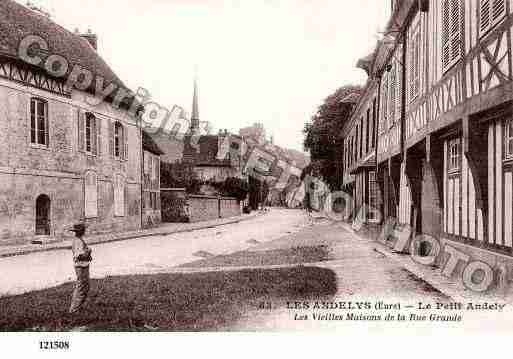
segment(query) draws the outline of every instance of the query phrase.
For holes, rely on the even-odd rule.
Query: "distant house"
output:
[[[230,134],[226,132],[222,132],[218,135],[208,135],[196,137],[194,136],[185,136],[183,156],[183,162],[192,165],[195,172],[199,179],[206,181],[212,180],[218,182],[223,181],[230,177],[244,178],[243,171],[243,160],[242,156],[244,144],[240,136]]]
[[[142,200],[142,218],[144,227],[151,227],[161,223],[161,210],[160,187],[160,156],[164,153],[149,135],[144,131],[142,132],[143,166],[143,177]]]

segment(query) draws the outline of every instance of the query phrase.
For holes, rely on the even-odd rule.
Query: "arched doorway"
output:
[[[38,196],[36,200],[36,235],[50,235],[50,213],[51,203],[50,199],[47,195],[43,194]]]

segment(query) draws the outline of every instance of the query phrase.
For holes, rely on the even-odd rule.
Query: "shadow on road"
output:
[[[64,331],[83,326],[88,331],[214,331],[220,328],[228,328],[238,320],[244,313],[257,309],[264,302],[283,302],[289,300],[325,299],[333,297],[337,290],[335,273],[328,269],[298,266],[291,268],[243,270],[239,271],[176,274],[139,275],[114,277],[91,281],[91,295],[83,312],[75,317],[68,317],[67,312],[73,287],[72,283],[46,290],[0,299],[0,331]]]

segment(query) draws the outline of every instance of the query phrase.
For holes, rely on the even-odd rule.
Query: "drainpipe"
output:
[[[144,227],[143,212],[144,190],[143,185],[144,187],[144,158],[143,143],[143,139],[142,118],[141,120],[139,113],[137,116],[137,122],[139,130],[140,136],[140,182],[141,180],[140,187],[140,228],[143,229]]]

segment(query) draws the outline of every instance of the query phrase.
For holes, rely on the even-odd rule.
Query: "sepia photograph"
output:
[[[450,333],[507,335],[513,325],[513,0],[0,0],[0,334],[0,343],[27,337],[35,352],[70,352],[93,333],[125,336],[123,340],[155,340],[164,344],[176,335],[198,333],[288,333],[297,345],[305,333],[351,333],[365,344],[370,333]]]

